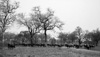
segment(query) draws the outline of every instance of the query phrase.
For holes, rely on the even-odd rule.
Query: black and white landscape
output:
[[[98,0],[0,0],[0,57],[100,57],[100,21],[99,23],[100,15],[100,1]]]

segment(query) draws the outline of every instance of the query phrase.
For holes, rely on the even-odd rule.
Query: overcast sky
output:
[[[19,2],[20,2],[20,6],[17,10],[17,13],[21,13],[19,12],[29,14],[32,10],[32,8],[36,6],[40,6],[40,7],[42,11],[46,11],[47,8],[49,8],[55,11],[55,17],[56,15],[59,19],[65,23],[64,28],[63,26],[63,31],[66,32],[70,32],[74,31],[77,26],[80,26],[83,30],[87,30],[91,31],[97,28],[100,28],[100,0],[15,0]],[[10,28],[10,31],[14,32],[18,32],[26,28],[21,28],[16,26],[16,25],[15,23],[14,27]]]

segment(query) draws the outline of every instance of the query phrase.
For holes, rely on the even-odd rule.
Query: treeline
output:
[[[90,32],[88,30],[84,31],[83,32],[82,28],[78,27],[71,33],[68,33],[60,32],[57,38],[52,37],[49,35],[47,35],[47,44],[45,45],[45,35],[42,33],[35,34],[33,38],[32,39],[32,44],[30,41],[30,35],[28,31],[21,31],[19,34],[15,35],[10,33],[6,33],[5,35],[6,36],[5,39],[6,37],[5,41],[6,39],[5,43],[6,42],[13,45],[18,46],[32,46],[30,47],[34,46],[32,47],[36,46],[41,47],[47,47],[45,46],[51,47],[64,47],[62,46],[68,47],[83,48],[89,49],[95,47],[96,45],[97,47],[100,40],[100,31],[97,29]]]
[[[99,29],[94,30],[90,32],[88,30],[84,31],[83,31],[81,27],[80,28],[79,26],[75,29],[76,30],[71,33],[65,33],[61,32],[58,37],[60,40],[62,45],[63,44],[67,43],[72,44],[76,44],[80,46],[83,45],[89,45],[98,46],[98,44],[100,40],[100,33]]]

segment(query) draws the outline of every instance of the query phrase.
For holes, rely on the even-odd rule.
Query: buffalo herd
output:
[[[72,48],[70,47],[76,48],[78,48],[76,49],[81,48],[90,49],[96,46],[92,45],[86,44],[83,45],[73,44],[8,44],[8,48],[11,49],[16,47],[17,46],[24,46],[37,47],[63,47]]]

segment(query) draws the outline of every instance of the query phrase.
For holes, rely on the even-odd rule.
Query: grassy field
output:
[[[2,51],[0,51],[0,55],[2,55],[4,54],[4,57],[100,57],[100,52],[98,51],[94,51],[82,49],[69,48],[65,48],[51,47],[17,47],[14,49],[6,49]],[[0,56],[0,57],[1,57],[2,56]]]

